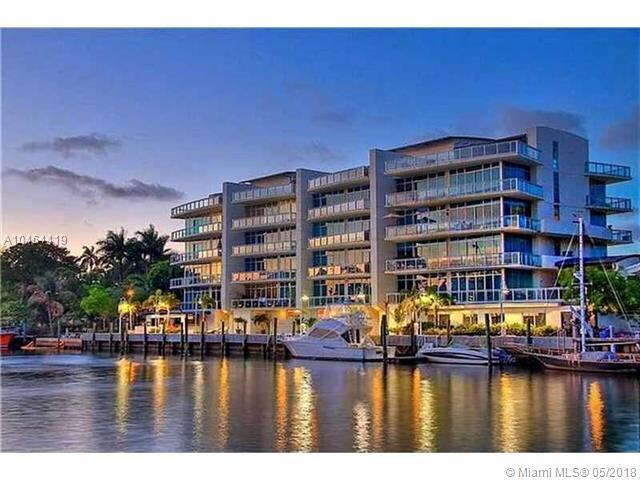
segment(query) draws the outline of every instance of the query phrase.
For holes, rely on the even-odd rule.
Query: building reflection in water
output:
[[[606,422],[605,411],[605,403],[600,382],[593,381],[589,385],[586,406],[589,420],[591,445],[594,451],[604,451]]]
[[[518,415],[526,415],[526,410],[519,412],[517,406],[518,400],[514,384],[515,380],[509,374],[502,374],[499,381],[500,391],[500,439],[499,449],[503,452],[517,452],[521,451],[522,447],[521,443],[523,432],[519,427]]]
[[[276,387],[276,451],[281,452],[287,451],[287,443],[288,407],[288,396],[287,375],[287,371],[284,366],[281,364],[277,366],[275,375]]]
[[[420,368],[415,368],[412,373],[411,378],[411,392],[413,420],[413,428],[414,436],[413,441],[415,450],[425,452],[434,451],[435,445],[435,408],[432,381],[429,377],[422,378]]]
[[[354,431],[354,443],[353,447],[356,452],[368,452],[370,448],[370,430],[371,416],[367,405],[365,401],[360,401],[355,404],[353,409]]]
[[[204,362],[200,361],[192,363],[194,371],[192,386],[193,390],[193,438],[195,449],[199,450],[202,445],[204,426],[204,417],[205,413],[204,400]]]
[[[153,406],[154,432],[155,436],[161,435],[164,427],[166,400],[166,379],[168,378],[169,370],[169,362],[164,358],[160,357],[152,361],[151,364],[153,367]]]
[[[117,375],[116,398],[115,409],[116,425],[117,431],[120,436],[126,436],[129,417],[129,405],[131,384],[135,381],[137,363],[125,358],[121,358],[117,363]]]
[[[307,452],[317,450],[318,439],[317,438],[317,425],[315,399],[311,376],[309,371],[303,367],[295,367],[293,371],[294,401],[291,422],[292,443],[291,450],[296,451]]]
[[[386,381],[384,377],[385,373],[383,368],[378,368],[373,372],[373,376],[371,384],[371,398],[372,420],[372,449],[375,451],[382,451],[384,424],[385,390],[385,385]]]
[[[229,360],[223,357],[220,361],[218,398],[218,410],[217,408],[218,418],[217,437],[220,450],[224,451],[228,445],[229,435],[230,398],[229,383]]]

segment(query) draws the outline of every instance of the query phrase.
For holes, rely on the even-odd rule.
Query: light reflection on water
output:
[[[483,367],[411,366],[388,366],[291,360],[274,364],[256,359],[190,359],[132,356],[127,358],[81,355],[34,356],[18,355],[2,359],[2,397],[1,448],[6,451],[422,451],[640,451],[640,380],[636,378],[563,373],[533,372],[522,369],[496,369],[490,374]]]

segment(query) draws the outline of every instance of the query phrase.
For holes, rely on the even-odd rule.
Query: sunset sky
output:
[[[222,181],[235,181],[301,166],[331,171],[367,163],[370,148],[387,148],[443,134],[508,135],[535,124],[566,129],[590,138],[590,160],[631,165],[635,181],[610,187],[610,195],[631,197],[636,208],[640,205],[638,138],[639,92],[639,30],[328,30],[2,30],[2,164],[3,246],[10,246],[15,236],[67,236],[73,254],[120,225],[131,233],[152,223],[165,233],[181,228],[179,221],[169,219],[170,207],[220,190]],[[637,212],[610,217],[614,227],[634,229],[635,244],[611,249],[611,253],[638,252],[640,232]]]

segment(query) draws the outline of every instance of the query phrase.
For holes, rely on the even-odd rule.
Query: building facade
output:
[[[371,150],[368,165],[332,173],[300,169],[238,183],[223,183],[222,192],[171,209],[172,218],[184,219],[184,228],[172,233],[172,241],[185,243],[184,253],[172,257],[172,263],[184,266],[184,276],[172,280],[170,287],[183,290],[183,311],[196,313],[203,306],[197,302],[204,294],[214,299],[209,329],[224,319],[230,325],[246,321],[250,331],[261,328],[254,318],[277,318],[285,332],[301,318],[322,317],[335,308],[361,309],[376,322],[382,312],[391,311],[414,288],[432,287],[453,297],[454,304],[440,312],[433,322],[476,323],[486,314],[497,316],[504,312],[507,323],[524,321],[528,315],[536,325],[558,325],[567,309],[556,283],[557,261],[577,255],[576,215],[583,215],[589,240],[586,244],[586,256],[606,256],[609,245],[633,242],[629,231],[610,228],[609,215],[632,210],[630,199],[607,196],[607,184],[631,180],[630,167],[589,161],[588,140],[573,134],[546,127],[534,127],[519,135],[498,139],[462,136],[441,138],[389,150]]]

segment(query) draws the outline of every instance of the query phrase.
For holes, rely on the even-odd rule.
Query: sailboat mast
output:
[[[579,276],[580,298],[580,319],[581,323],[580,327],[581,337],[581,352],[586,352],[586,314],[585,285],[584,258],[584,221],[582,216],[579,216],[579,270],[578,274]]]

